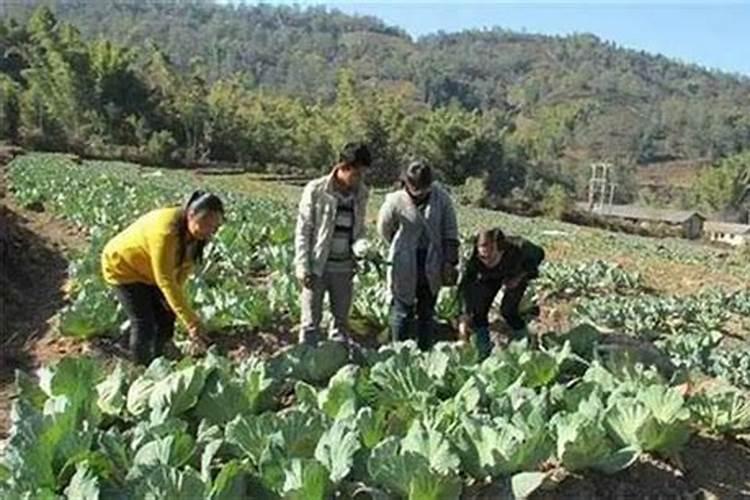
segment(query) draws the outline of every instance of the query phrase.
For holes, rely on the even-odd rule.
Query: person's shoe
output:
[[[118,330],[119,336],[127,338],[129,334],[130,330],[130,321],[126,319],[126,320],[121,323],[118,328]]]
[[[511,340],[514,341],[522,340],[529,337],[529,331],[526,325],[522,329],[512,330],[511,335]]]
[[[171,360],[178,360],[182,358],[182,353],[173,340],[168,340],[163,346],[161,355]]]
[[[300,329],[298,343],[303,344],[314,347],[318,344],[319,339],[319,335],[317,330],[311,329]]]
[[[359,343],[349,335],[342,332],[334,332],[329,336],[329,340],[336,342],[339,342],[345,345],[349,354],[349,362],[356,364],[363,359],[362,349]]]
[[[351,338],[346,334],[340,331],[335,331],[329,335],[329,340],[334,341],[346,343],[348,344],[352,342]]]

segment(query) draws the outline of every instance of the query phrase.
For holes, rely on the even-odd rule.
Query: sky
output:
[[[439,31],[452,32],[466,29],[500,27],[511,30],[554,35],[588,32],[624,47],[660,54],[682,61],[750,77],[750,0],[708,1],[693,0],[649,2],[637,0],[615,2],[610,0],[568,2],[551,0],[503,1],[475,1],[470,2],[413,0],[408,2],[391,0],[378,2],[338,1],[331,2],[267,0],[267,4],[325,5],[352,14],[373,15],[388,23],[402,28],[415,37]],[[222,0],[227,3],[234,0]]]

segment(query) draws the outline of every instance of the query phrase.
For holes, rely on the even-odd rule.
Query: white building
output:
[[[661,226],[670,227],[683,237],[689,239],[697,239],[702,235],[705,217],[696,211],[684,211],[657,209],[632,205],[606,205],[602,208],[594,209],[591,213],[604,217],[617,219],[628,222],[639,224],[643,227],[656,227]]]
[[[745,245],[750,243],[750,225],[712,221],[706,221],[703,226],[704,235],[708,239],[713,242],[723,243],[735,246]]]

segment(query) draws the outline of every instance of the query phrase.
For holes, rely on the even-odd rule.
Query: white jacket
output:
[[[299,205],[295,236],[295,274],[299,280],[310,274],[322,276],[330,252],[332,237],[334,232],[338,200],[335,194],[334,172],[308,183],[304,189]],[[366,185],[362,182],[354,193],[354,214],[353,239],[355,243],[365,236],[365,217],[369,193]]]

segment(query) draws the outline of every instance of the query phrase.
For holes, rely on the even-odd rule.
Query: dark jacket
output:
[[[506,237],[507,246],[498,264],[493,267],[489,268],[479,259],[475,245],[471,256],[465,266],[458,288],[460,301],[464,311],[466,307],[467,294],[472,284],[484,284],[489,289],[499,290],[503,283],[524,273],[526,281],[539,276],[539,267],[546,256],[543,248],[521,237]]]

